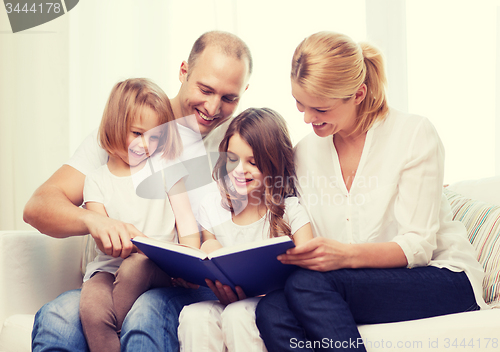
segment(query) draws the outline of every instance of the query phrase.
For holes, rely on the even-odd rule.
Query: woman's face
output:
[[[304,114],[304,119],[305,123],[312,124],[315,133],[321,137],[326,137],[337,133],[348,136],[355,128],[355,124],[357,113],[357,107],[363,99],[365,94],[362,94],[361,100],[358,96],[359,89],[354,96],[347,100],[343,99],[332,99],[317,97],[308,93],[298,84],[292,78],[292,94],[295,99],[298,110]],[[361,90],[366,89],[365,84],[360,87]]]

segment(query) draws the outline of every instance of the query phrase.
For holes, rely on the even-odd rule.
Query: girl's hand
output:
[[[226,285],[222,285],[218,280],[214,283],[210,280],[206,278],[206,282],[209,288],[212,290],[219,300],[222,305],[227,305],[236,301],[241,300],[247,298],[241,287],[237,286],[235,287],[236,293],[230,287]]]
[[[199,287],[199,285],[188,282],[181,278],[172,278],[172,286],[177,287],[181,287],[194,289],[198,289]]]
[[[293,264],[310,270],[321,271],[329,271],[349,267],[349,261],[352,255],[350,250],[351,246],[334,240],[321,237],[317,237],[303,244],[289,250],[283,255],[278,256],[278,260],[285,264]]]

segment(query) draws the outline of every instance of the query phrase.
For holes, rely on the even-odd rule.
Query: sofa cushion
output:
[[[500,176],[495,176],[493,177],[470,180],[466,180],[454,183],[449,185],[448,189],[460,194],[470,199],[480,200],[491,204],[500,205]]]
[[[486,302],[491,306],[500,306],[500,206],[489,204],[485,202],[468,198],[454,191],[445,188],[444,191],[451,205],[454,220],[460,220],[466,227],[469,240],[475,249],[478,259],[485,271],[485,277],[483,283],[483,296]]]
[[[34,315],[26,314],[17,314],[6,319],[0,333],[0,351],[13,352],[20,352],[31,351],[31,334],[34,321]]]

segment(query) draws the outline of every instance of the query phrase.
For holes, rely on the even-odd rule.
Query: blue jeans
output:
[[[147,352],[159,351],[164,352],[179,351],[179,345],[177,337],[178,317],[182,308],[186,305],[206,300],[212,300],[217,299],[212,291],[204,287],[197,289],[188,289],[176,287],[158,288],[147,291],[138,298],[124,320],[120,339],[122,351]],[[79,317],[80,290],[72,290],[62,294],[53,301],[46,304],[36,313],[32,336],[32,351],[37,352],[53,351],[68,352],[88,352],[88,347],[82,329]]]
[[[262,337],[269,352],[296,351],[366,351],[357,328],[357,324],[370,324],[394,322],[418,319],[479,309],[470,283],[465,273],[452,271],[429,266],[410,269],[405,268],[387,269],[345,269],[326,272],[320,272],[300,269],[293,273],[287,281],[285,289],[272,292],[260,300],[256,312],[256,321]]]

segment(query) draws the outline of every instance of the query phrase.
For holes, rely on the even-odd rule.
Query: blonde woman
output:
[[[298,270],[288,280],[284,291],[276,291],[261,299],[256,312],[257,324],[268,351],[293,351],[300,347],[302,351],[365,351],[356,325],[401,321],[479,309],[485,306],[481,293],[482,272],[461,223],[452,221],[449,204],[442,194],[444,150],[436,130],[426,118],[402,113],[388,107],[385,92],[386,80],[381,53],[369,44],[357,44],[343,34],[321,32],[312,35],[300,43],[293,56],[291,75],[292,93],[299,111],[304,112],[304,121],[312,126],[314,131],[297,145],[295,158],[300,199],[309,214],[315,238],[302,246],[298,246],[279,258],[284,263],[298,265],[307,270]]]

